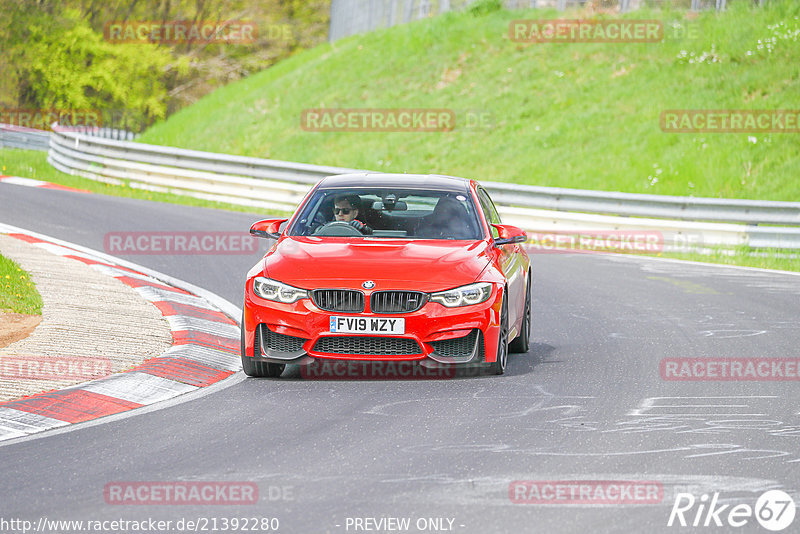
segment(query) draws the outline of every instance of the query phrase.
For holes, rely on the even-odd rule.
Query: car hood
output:
[[[264,273],[269,277],[304,289],[323,288],[361,288],[362,283],[369,280],[375,282],[375,289],[402,289],[428,292],[447,289],[474,282],[490,262],[488,255],[490,245],[484,241],[473,242],[441,240],[435,241],[381,240],[341,238],[337,239],[312,237],[286,237],[274,245],[264,258]]]

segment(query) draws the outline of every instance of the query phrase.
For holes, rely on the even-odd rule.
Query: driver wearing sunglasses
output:
[[[356,219],[360,211],[361,201],[360,196],[353,194],[337,196],[334,200],[334,206],[333,211],[335,221],[347,223],[359,230],[364,234],[372,234],[372,229],[361,221]]]

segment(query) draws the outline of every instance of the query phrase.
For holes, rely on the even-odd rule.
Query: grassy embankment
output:
[[[16,262],[0,255],[0,313],[9,312],[32,315],[41,315],[42,305],[42,300],[27,272],[23,271]]]
[[[735,2],[725,14],[708,11],[689,21],[686,11],[635,11],[624,18],[663,20],[666,37],[659,43],[518,43],[508,40],[508,24],[516,18],[579,17],[582,12],[530,11],[495,11],[485,14],[455,13],[350,38],[300,53],[269,69],[218,90],[148,130],[140,141],[195,149],[380,171],[445,173],[492,181],[640,193],[782,200],[800,200],[800,134],[682,134],[662,132],[658,117],[666,109],[797,109],[800,92],[800,3],[771,1],[768,8],[749,7],[747,2]],[[300,128],[301,112],[309,108],[399,108],[452,108],[460,119],[468,109],[488,113],[493,122],[486,128],[469,128],[462,122],[454,131],[430,133],[310,132]],[[776,44],[759,49],[759,42],[775,36]],[[783,22],[787,29],[770,27]]]

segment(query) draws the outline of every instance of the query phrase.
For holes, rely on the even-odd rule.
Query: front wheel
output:
[[[244,317],[243,315],[240,328],[241,336],[241,360],[244,373],[251,377],[266,377],[270,378],[279,377],[284,370],[285,364],[277,364],[266,362],[259,362],[250,357],[246,354],[246,350],[244,328]]]
[[[508,322],[507,301],[504,294],[500,322],[500,332],[498,338],[498,344],[496,360],[490,364],[490,370],[492,374],[499,375],[504,374],[506,367],[509,347],[508,334],[509,329]]]

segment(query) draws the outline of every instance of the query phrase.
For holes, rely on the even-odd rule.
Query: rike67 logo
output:
[[[771,490],[762,494],[756,501],[754,507],[743,503],[734,505],[728,504],[718,504],[719,493],[714,493],[709,502],[709,494],[704,494],[698,499],[690,493],[676,493],[675,500],[666,526],[719,527],[741,527],[749,523],[754,517],[761,526],[770,531],[782,531],[791,525],[795,517],[796,509],[794,501],[790,495],[780,490]]]

